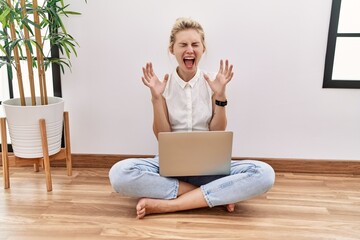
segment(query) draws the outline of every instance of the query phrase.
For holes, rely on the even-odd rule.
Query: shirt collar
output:
[[[190,81],[186,82],[185,81],[181,79],[176,70],[174,71],[175,73],[174,72],[176,82],[180,85],[180,87],[184,89],[188,83],[192,88],[193,88],[195,84],[196,84],[200,77],[200,72],[199,68],[198,68],[196,73],[192,79]]]

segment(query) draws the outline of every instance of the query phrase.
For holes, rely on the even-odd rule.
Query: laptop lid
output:
[[[226,175],[230,174],[230,168],[232,152],[232,148],[233,132],[227,131],[198,131],[196,132],[162,132],[158,134],[159,152],[159,171],[161,176],[192,176],[215,175]]]

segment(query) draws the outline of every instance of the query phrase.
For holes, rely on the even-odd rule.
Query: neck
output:
[[[176,70],[179,76],[183,81],[187,82],[191,80],[195,75],[197,71],[197,69],[194,70],[196,71],[188,72],[182,71],[178,66]]]

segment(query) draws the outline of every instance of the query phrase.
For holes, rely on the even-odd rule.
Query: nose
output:
[[[186,52],[189,53],[193,53],[193,47],[191,45],[187,47]]]

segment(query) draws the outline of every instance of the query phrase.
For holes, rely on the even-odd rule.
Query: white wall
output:
[[[82,16],[71,17],[69,31],[79,42],[78,58],[74,58],[72,73],[67,72],[63,77],[63,96],[66,102],[65,107],[70,113],[72,149],[73,153],[118,154],[153,154],[157,152],[157,143],[152,131],[152,109],[149,90],[141,83],[141,67],[148,61],[152,61],[159,77],[173,70],[175,62],[167,52],[168,37],[176,17],[191,17],[202,23],[206,34],[208,50],[202,61],[202,67],[210,71],[216,71],[220,58],[228,58],[235,66],[235,76],[228,88],[228,129],[235,132],[233,156],[356,160],[360,159],[360,90],[340,89],[322,89],[322,83],[331,1],[296,0],[185,0],[181,1],[169,0],[117,0],[89,0],[87,4],[82,1],[68,0],[73,10],[83,12]]]

